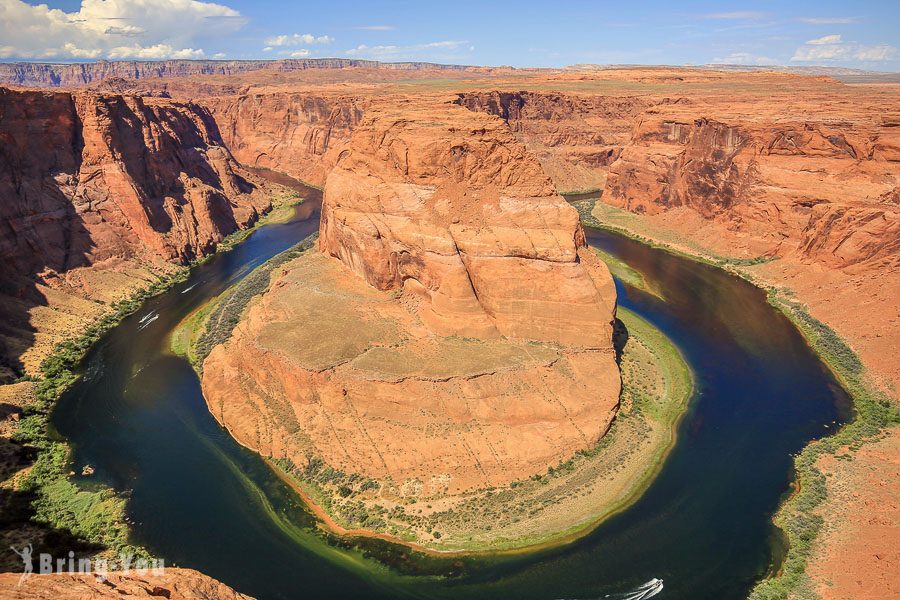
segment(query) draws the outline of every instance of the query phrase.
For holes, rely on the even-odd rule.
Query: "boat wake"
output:
[[[183,294],[187,293],[201,283],[202,283],[202,281],[196,283],[181,291],[180,293]]]
[[[566,600],[645,600],[653,597],[659,594],[663,589],[663,579],[654,578],[632,590],[626,592],[607,594],[601,597],[589,599],[563,599]]]
[[[138,329],[139,332],[144,329],[158,319],[160,315],[156,314],[151,316],[149,314],[141,319],[141,324]]]

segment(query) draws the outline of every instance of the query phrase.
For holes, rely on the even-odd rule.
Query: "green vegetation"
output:
[[[280,266],[296,258],[313,246],[319,234],[315,233],[289,249],[273,257],[252,271],[237,283],[190,315],[180,323],[173,333],[170,343],[171,350],[175,353],[187,357],[196,371],[201,374],[203,362],[215,346],[224,343],[229,339],[243,312],[252,298],[266,291],[270,284],[271,273]]]
[[[27,405],[12,440],[16,443],[36,449],[37,455],[34,465],[18,483],[18,491],[31,494],[34,498],[31,504],[32,519],[51,528],[68,531],[84,542],[101,546],[113,555],[125,552],[149,559],[145,550],[128,545],[128,528],[124,521],[124,500],[111,489],[98,484],[90,485],[70,478],[70,459],[68,446],[50,435],[49,421],[52,408],[61,395],[77,380],[75,369],[89,347],[126,316],[136,311],[145,300],[186,279],[188,268],[181,268],[172,274],[161,278],[128,299],[114,304],[111,311],[88,329],[79,338],[61,343],[54,353],[42,362],[41,373],[35,384],[35,402]]]
[[[638,271],[617,257],[604,251],[594,247],[592,249],[608,267],[612,275],[627,285],[655,296],[661,300],[665,299],[661,291],[647,280],[642,273]]]
[[[796,481],[795,492],[780,508],[774,521],[787,537],[789,549],[779,574],[759,582],[750,595],[751,600],[779,600],[793,598],[800,600],[812,600],[818,597],[806,572],[806,568],[815,540],[822,528],[823,520],[817,511],[827,497],[826,478],[817,466],[820,457],[826,454],[836,455],[846,447],[852,453],[860,448],[862,444],[878,439],[887,428],[900,425],[900,411],[887,395],[873,389],[866,380],[862,364],[858,357],[832,329],[812,316],[798,303],[789,298],[785,293],[770,288],[768,296],[769,302],[794,322],[814,351],[819,355],[849,393],[853,401],[854,419],[834,434],[811,443],[795,458]],[[838,457],[846,460],[853,455],[842,454]]]
[[[273,208],[259,219],[253,226],[245,229],[238,229],[227,236],[216,246],[216,252],[228,251],[245,240],[259,227],[269,224],[283,223],[289,221],[294,212],[294,208],[305,200],[297,191],[289,190],[272,199]],[[202,264],[211,259],[216,253],[212,253],[198,260],[195,264]]]
[[[689,239],[676,236],[670,232],[658,231],[652,232],[656,239],[636,233],[635,229],[642,228],[641,217],[631,212],[601,203],[597,203],[597,199],[587,199],[571,203],[577,208],[582,221],[585,226],[612,231],[651,247],[709,265],[719,267],[748,279],[748,274],[739,272],[738,268],[758,265],[777,260],[775,256],[760,256],[745,258],[738,258],[719,255]],[[599,219],[595,216],[598,212],[603,216]]]

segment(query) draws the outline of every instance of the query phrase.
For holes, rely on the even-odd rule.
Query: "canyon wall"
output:
[[[168,262],[183,263],[212,251],[224,236],[253,222],[271,203],[225,148],[213,119],[205,109],[192,103],[112,95],[0,90],[0,251],[7,263],[0,277],[0,293],[4,295],[3,359],[4,366],[18,372],[23,366],[20,356],[34,340],[33,306],[52,306],[56,295],[75,295],[71,302],[86,307],[83,301],[110,300],[153,277],[146,267],[164,271]],[[70,305],[70,314],[81,310]],[[34,368],[37,355],[28,367]],[[97,271],[109,272],[104,278]]]
[[[320,243],[324,252],[336,257],[373,286],[383,290],[412,285],[423,292],[422,318],[436,331],[446,335],[497,335],[598,347],[609,347],[613,292],[608,287],[608,274],[593,276],[597,258],[583,250],[584,240],[576,211],[561,198],[540,165],[500,120],[449,106],[420,107],[413,102],[399,102],[394,105],[370,110],[354,133],[352,143],[326,181]]]
[[[789,109],[741,94],[730,97],[689,93],[681,97],[566,94],[527,92],[460,93],[458,104],[502,117],[525,144],[540,156],[544,165],[562,165],[556,186],[569,190],[577,180],[585,187],[590,178],[578,176],[593,170],[603,192],[603,202],[637,213],[652,215],[683,207],[748,239],[754,253],[769,256],[795,255],[834,268],[850,267],[859,263],[896,264],[900,255],[900,179],[897,175],[900,146],[900,116],[875,104],[837,107],[827,98],[811,98],[805,104]]]
[[[441,70],[448,71],[463,71],[469,68],[465,66],[415,62],[384,63],[379,61],[332,58],[317,59],[251,60],[174,60],[152,61],[99,61],[87,63],[60,64],[27,62],[9,63],[0,63],[0,84],[39,87],[72,87],[94,84],[113,78],[135,80],[215,75],[231,76],[260,71],[275,73],[285,73],[315,69],[379,69],[397,71]]]
[[[697,117],[701,112],[676,105],[658,106],[652,115],[645,115],[637,124],[630,143],[610,167],[604,201],[639,213],[654,214],[677,207],[688,207],[706,219],[722,222],[727,228],[748,233],[761,243],[761,252],[773,256],[795,255],[831,267],[840,268],[869,263],[897,265],[900,258],[900,206],[897,202],[900,160],[900,132],[895,121],[830,123],[779,118],[777,122],[743,119],[730,115],[724,118]]]
[[[223,139],[232,153],[242,164],[279,171],[311,184],[321,186],[348,140],[353,128],[358,124],[369,101],[366,97],[284,91],[273,91],[240,95],[203,98],[200,102],[210,110],[217,123]]]
[[[624,146],[629,143],[634,120],[655,101],[649,98],[634,96],[608,96],[525,91],[511,92],[462,92],[455,101],[470,110],[485,112],[498,116],[506,122],[514,133],[537,157],[560,191],[564,193],[603,189],[608,166],[617,159]]]

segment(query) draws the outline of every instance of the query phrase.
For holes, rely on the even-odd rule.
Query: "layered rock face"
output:
[[[900,143],[896,114],[860,104],[835,106],[823,89],[835,86],[824,81],[805,93],[809,99],[786,118],[776,105],[744,93],[723,97],[716,93],[700,94],[686,87],[681,96],[559,94],[531,92],[460,93],[458,104],[502,117],[525,144],[538,155],[560,190],[601,187],[604,202],[650,216],[682,206],[749,239],[756,253],[777,256],[797,255],[835,269],[862,263],[895,264],[900,250],[896,168]],[[774,91],[781,81],[774,75],[772,81],[761,81]]]
[[[271,92],[206,98],[201,102],[211,111],[225,142],[233,154],[242,164],[277,170],[315,185],[323,185],[326,177],[349,139],[353,128],[359,123],[368,100],[364,98],[329,94],[315,94],[292,92]]]
[[[729,228],[748,232],[762,243],[765,253],[782,256],[794,253],[830,267],[850,267],[858,264],[900,261],[900,205],[893,199],[897,188],[897,166],[900,162],[900,135],[890,123],[864,123],[764,122],[736,119],[686,118],[689,113],[679,106],[660,107],[636,126],[632,142],[610,168],[604,201],[637,212],[653,214],[676,207],[688,207],[707,219],[723,221]]]
[[[520,91],[516,92],[472,92],[459,94],[457,102],[470,110],[484,112],[501,117],[521,141],[536,155],[558,189],[564,193],[601,189],[605,186],[606,170],[618,157],[622,149],[629,141],[634,119],[654,102],[650,99],[632,96],[617,97]]]
[[[34,294],[35,283],[67,285],[58,279],[80,268],[127,270],[141,264],[160,264],[167,261],[184,262],[213,250],[218,241],[239,227],[252,223],[270,204],[233,159],[225,147],[209,114],[195,104],[163,100],[89,94],[22,92],[0,89],[0,250],[7,264],[0,277],[3,294],[15,297],[19,303],[3,303],[7,310],[25,311],[29,302],[48,303]],[[106,299],[107,291],[77,285],[84,299]],[[30,320],[27,314],[6,314],[7,327],[21,328]],[[19,350],[6,349],[4,363],[14,363]],[[4,336],[21,343],[22,331],[3,331]],[[110,286],[127,286],[122,277]]]
[[[269,291],[253,302],[228,342],[215,348],[204,363],[203,390],[212,412],[240,442],[274,458],[287,458],[303,469],[321,460],[335,469],[377,479],[384,498],[439,496],[507,483],[537,473],[596,443],[607,430],[618,406],[619,376],[611,340],[616,294],[608,269],[585,249],[577,212],[555,193],[551,180],[500,119],[444,103],[399,102],[370,107],[326,183],[319,253],[311,252],[273,273]]]
[[[419,314],[437,334],[482,337],[502,336],[596,347],[609,347],[614,296],[605,268],[589,253],[580,249],[585,245],[577,213],[559,196],[538,163],[498,119],[451,107],[421,109],[412,105],[372,110],[354,134],[352,144],[326,182],[320,242],[323,251],[338,258],[375,288],[385,290],[408,286],[422,293],[425,300]]]
[[[328,59],[290,59],[274,61],[256,60],[230,61],[178,60],[150,61],[100,61],[89,63],[65,64],[33,63],[0,63],[0,84],[42,87],[72,87],[98,83],[112,78],[133,80],[216,75],[231,76],[259,71],[268,71],[273,73],[301,71],[312,69],[341,69],[356,68],[410,71],[429,70],[443,70],[460,71],[468,68],[464,66],[414,62],[389,63],[367,60],[326,58]]]
[[[53,94],[0,90],[0,132],[3,142],[0,152],[5,167],[0,174],[0,193],[4,199],[0,221],[8,234],[0,238],[5,256],[11,257],[17,271],[35,270],[34,261],[58,271],[112,257],[154,257],[185,261],[209,251],[222,237],[254,219],[267,202],[254,196],[255,188],[226,149],[209,114],[196,105],[163,100],[84,94]]]

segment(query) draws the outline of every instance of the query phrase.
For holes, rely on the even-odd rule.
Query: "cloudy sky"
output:
[[[469,64],[528,66],[561,66],[578,63],[821,65],[900,71],[900,0],[818,1],[790,0],[746,2],[601,1],[511,2],[457,0],[453,2],[328,0],[283,2],[264,0],[67,0],[38,3],[15,0],[0,0],[0,60],[82,61],[105,59],[351,57],[392,61],[417,60]]]

